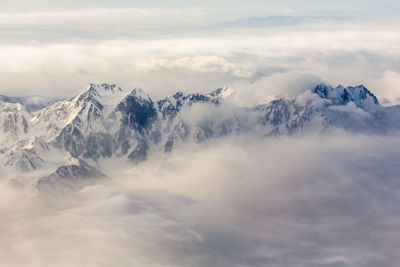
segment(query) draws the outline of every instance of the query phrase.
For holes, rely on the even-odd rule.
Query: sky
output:
[[[268,97],[270,82],[278,77],[298,77],[327,82],[335,86],[339,84],[348,85],[364,84],[375,93],[382,102],[388,105],[400,103],[400,47],[399,20],[400,4],[396,1],[278,1],[175,1],[30,1],[7,1],[3,1],[0,16],[0,94],[21,96],[28,95],[42,95],[52,97],[70,97],[80,91],[89,83],[109,82],[132,88],[140,87],[151,94],[161,98],[176,91],[194,92],[206,92],[225,86],[231,86],[238,90],[251,90],[253,86],[266,88],[264,97]]]

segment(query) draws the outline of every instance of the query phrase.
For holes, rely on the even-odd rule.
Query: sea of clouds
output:
[[[177,266],[393,266],[399,264],[400,191],[399,140],[397,136],[378,136],[350,135],[337,132],[321,136],[283,137],[257,140],[253,138],[235,137],[212,141],[206,144],[184,145],[169,154],[156,155],[144,163],[134,166],[109,161],[101,164],[103,170],[111,179],[107,182],[85,187],[73,193],[59,195],[40,193],[32,189],[17,189],[4,182],[0,185],[0,259],[3,266]]]

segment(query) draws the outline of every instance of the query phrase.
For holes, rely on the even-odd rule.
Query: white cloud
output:
[[[399,105],[400,103],[399,99],[400,97],[400,72],[398,72],[391,70],[385,70],[380,78],[373,82],[373,86],[377,88],[380,92],[381,93],[380,97],[390,99],[391,101],[387,104],[392,105]]]
[[[142,87],[150,93],[161,97],[171,93],[175,90],[206,92],[225,85],[248,84],[254,85],[263,82],[258,78],[281,73],[303,73],[334,84],[352,85],[364,83],[380,98],[387,98],[393,102],[399,94],[395,76],[398,68],[400,35],[395,28],[388,28],[385,24],[372,25],[368,23],[348,23],[336,22],[322,25],[308,25],[254,30],[214,31],[202,31],[190,29],[181,33],[173,31],[164,34],[149,32],[147,36],[125,37],[111,33],[106,39],[103,35],[100,39],[90,37],[73,40],[64,39],[26,44],[6,43],[0,45],[0,81],[2,85],[0,93],[7,94],[47,94],[59,96],[69,96],[79,91],[89,82],[99,83],[108,81],[131,87]],[[104,30],[100,27],[91,32],[104,34]]]
[[[276,73],[269,76],[260,78],[254,82],[243,81],[233,82],[232,87],[235,91],[233,98],[234,101],[240,105],[245,106],[251,106],[266,103],[273,99],[282,97],[294,99],[300,94],[313,88],[323,81],[318,77],[313,75],[291,71],[293,72],[281,73]]]
[[[331,266],[335,264],[342,266],[389,266],[399,261],[398,254],[399,200],[398,166],[398,137],[351,136],[335,134],[331,136],[316,136],[254,140],[234,138],[196,146],[184,146],[170,154],[152,158],[143,164],[131,167],[112,168],[104,164],[102,169],[113,178],[111,183],[87,187],[74,194],[54,198],[32,194],[28,191],[15,191],[2,183],[0,205],[0,233],[2,237],[0,244],[0,255],[4,266],[147,266],[285,266],[306,265]]]
[[[153,71],[159,69],[171,69],[169,68],[188,69],[193,71],[197,71],[211,73],[226,73],[239,78],[250,78],[252,72],[241,67],[240,65],[229,62],[220,56],[196,56],[192,57],[185,57],[174,60],[168,60],[164,59],[147,62],[142,65],[149,71]]]
[[[348,116],[357,116],[363,120],[371,118],[370,119],[374,118],[372,116],[372,115],[361,108],[357,107],[355,103],[354,102],[350,102],[346,105],[340,106],[335,106],[329,107],[333,110],[335,110],[348,113]]]

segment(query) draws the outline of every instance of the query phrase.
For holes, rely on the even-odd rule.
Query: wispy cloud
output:
[[[138,37],[117,37],[111,34],[108,38],[83,38],[73,41],[69,39],[55,41],[19,43],[0,44],[0,66],[2,94],[32,94],[32,90],[45,94],[70,95],[78,91],[89,82],[112,81],[128,87],[142,87],[147,91],[160,97],[177,90],[193,90],[208,91],[214,88],[246,82],[252,84],[261,78],[278,73],[292,72],[313,75],[334,84],[365,84],[381,98],[386,98],[396,103],[395,99],[400,96],[398,80],[400,69],[399,35],[397,28],[384,24],[373,25],[367,22],[350,23],[346,22],[333,22],[322,25],[310,24],[278,28],[256,29],[237,29],[233,31],[220,30],[187,32],[183,35],[175,31],[163,35],[154,34]],[[93,35],[102,32],[101,28],[94,31]],[[181,79],[189,75],[191,79]]]

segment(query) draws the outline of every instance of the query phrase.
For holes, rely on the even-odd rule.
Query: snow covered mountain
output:
[[[218,89],[208,94],[186,94],[179,92],[160,100],[156,101],[140,89],[126,90],[112,84],[90,85],[79,94],[71,99],[59,101],[34,112],[29,112],[21,103],[11,103],[0,100],[0,129],[2,133],[0,143],[0,164],[12,174],[10,178],[17,182],[19,176],[23,177],[41,189],[52,187],[58,183],[66,185],[69,180],[80,181],[95,177],[106,177],[96,169],[98,161],[113,158],[138,163],[147,159],[153,153],[168,153],[181,144],[188,142],[202,143],[212,138],[219,138],[230,135],[240,135],[251,134],[262,138],[285,134],[290,135],[311,132],[325,132],[337,128],[351,132],[362,132],[372,134],[383,134],[400,129],[400,107],[382,107],[373,93],[363,86],[347,87],[339,86],[335,88],[322,84],[300,94],[294,99],[279,99],[253,107],[239,107],[229,98],[234,92],[230,87]]]
[[[311,91],[308,91],[300,95],[295,99],[281,99],[275,100],[267,104],[256,107],[264,115],[261,121],[264,125],[275,127],[266,135],[285,133],[293,134],[308,131],[325,131],[333,127],[342,129],[346,131],[372,133],[378,134],[399,128],[399,123],[394,120],[398,116],[397,112],[392,112],[388,109],[381,106],[375,96],[368,89],[361,85],[356,87],[347,87],[339,86],[335,88],[324,84],[320,84]]]
[[[53,98],[48,98],[34,95],[25,97],[12,97],[1,95],[0,96],[0,100],[4,102],[10,103],[14,103],[14,104],[18,103],[24,106],[26,110],[30,111],[28,112],[33,112],[43,108],[47,107],[56,102],[60,100],[61,99]]]
[[[29,122],[32,116],[21,104],[17,103],[8,103],[0,100],[0,131],[2,134],[0,141],[0,147],[4,147],[17,141],[28,137],[28,132],[30,127]]]

